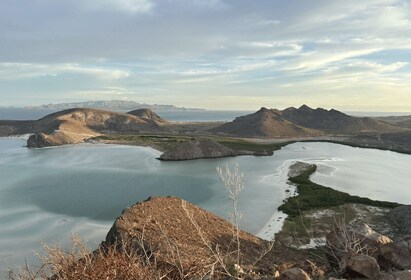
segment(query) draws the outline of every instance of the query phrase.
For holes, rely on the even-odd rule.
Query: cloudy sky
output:
[[[133,100],[139,102],[168,104],[215,109],[256,109],[262,106],[277,108],[307,104],[311,106],[356,111],[411,111],[411,0],[405,0],[153,0],[2,0],[0,12],[0,106],[15,106],[91,100]]]

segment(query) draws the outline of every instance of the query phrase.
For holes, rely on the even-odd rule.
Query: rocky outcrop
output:
[[[400,206],[391,210],[390,215],[390,219],[400,232],[400,233],[405,234],[411,235],[411,205],[408,205],[404,206]]]
[[[175,263],[178,254],[178,263],[206,267],[211,264],[219,264],[217,258],[231,255],[230,252],[234,252],[236,247],[233,237],[233,225],[215,215],[176,197],[154,197],[124,210],[121,216],[117,218],[102,244],[102,247],[117,246],[119,250],[126,250],[132,253],[136,252],[148,258],[154,257],[157,262]],[[244,270],[258,259],[263,249],[269,243],[240,230],[239,235],[242,265]],[[262,260],[259,264],[261,266],[269,266],[270,262]]]
[[[406,236],[395,240],[395,242],[387,243],[380,247],[380,252],[379,252],[381,260],[384,261],[384,264],[389,264],[389,266],[402,270],[411,270],[411,236]]]
[[[204,158],[214,158],[227,157],[234,156],[239,154],[239,152],[233,150],[213,140],[209,139],[199,139],[186,142],[180,144],[168,151],[162,154],[159,159],[162,160],[172,161],[185,160]]]
[[[381,273],[379,265],[376,259],[370,256],[366,255],[351,255],[347,254],[342,261],[341,269],[341,273],[350,277],[354,277],[370,279],[376,279],[381,276]]]
[[[382,245],[393,242],[389,237],[388,237],[378,233],[365,224],[355,227],[351,226],[336,226],[326,237],[326,242],[328,250],[327,256],[331,264],[335,266],[340,266],[342,260],[347,254],[356,253],[364,253],[366,252],[376,257]]]
[[[299,268],[292,268],[285,271],[281,274],[279,279],[282,280],[311,280],[311,277],[303,270]]]
[[[294,162],[289,168],[288,176],[289,178],[296,177],[302,174],[308,170],[312,168],[316,168],[316,165],[303,162]]]
[[[349,226],[340,227],[338,230],[333,230],[327,237],[327,247],[330,264],[340,271],[340,274],[348,279],[354,278],[377,279],[383,280],[388,279],[411,279],[406,277],[411,276],[411,236],[403,236],[393,240],[372,230],[369,226],[365,225],[356,228]]]

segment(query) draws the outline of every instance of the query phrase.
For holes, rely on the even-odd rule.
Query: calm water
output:
[[[71,233],[78,233],[93,246],[102,240],[115,219],[125,207],[154,195],[173,195],[178,196],[209,210],[225,218],[230,208],[226,191],[216,177],[215,167],[238,162],[245,177],[246,188],[241,194],[239,203],[243,217],[241,228],[254,233],[258,232],[270,218],[285,197],[286,183],[286,175],[289,165],[297,159],[315,163],[319,166],[317,174],[312,177],[314,181],[348,192],[377,199],[394,201],[411,204],[411,189],[409,183],[409,172],[411,165],[411,156],[390,152],[355,148],[325,143],[298,143],[290,145],[277,152],[271,157],[261,157],[245,156],[235,158],[178,162],[161,162],[155,159],[160,153],[150,148],[105,145],[81,145],[42,149],[28,149],[23,147],[25,140],[17,138],[0,138],[0,271],[8,268],[8,262],[15,264],[23,264],[25,256],[29,261],[34,261],[32,250],[41,251],[41,242],[51,243],[58,242],[67,245]]]

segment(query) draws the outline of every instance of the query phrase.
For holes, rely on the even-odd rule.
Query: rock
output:
[[[411,270],[408,270],[404,271],[399,271],[387,274],[383,274],[378,280],[410,280],[411,278]]]
[[[352,255],[348,254],[343,258],[341,268],[344,275],[348,275],[350,277],[365,277],[368,279],[375,279],[381,276],[380,268],[378,264],[376,259],[370,256],[366,255]]]
[[[281,280],[311,280],[311,279],[307,273],[303,270],[299,268],[292,268],[283,272],[280,277]]]
[[[233,225],[229,222],[184,200],[174,197],[154,197],[138,203],[123,211],[122,215],[117,218],[101,246],[105,248],[117,245],[117,249],[141,255],[145,258],[155,257],[157,263],[175,264],[177,255],[179,264],[207,267],[215,261],[216,255],[210,248],[218,248],[224,253],[233,248]],[[242,265],[238,268],[246,270],[260,256],[264,246],[268,246],[267,242],[241,230],[239,234]],[[267,260],[261,260],[259,264],[263,267],[269,267],[272,263],[267,254]]]
[[[392,243],[384,244],[380,249],[380,255],[381,261],[385,264],[387,263],[398,269],[404,270],[407,269],[411,269],[411,236],[408,236],[401,238]]]
[[[35,133],[28,138],[27,143],[27,147],[40,148],[54,145],[48,138],[44,133]]]
[[[185,160],[203,158],[216,158],[234,156],[238,154],[238,153],[231,149],[213,140],[207,139],[200,139],[187,142],[184,142],[172,149],[162,154],[159,159],[162,160]]]
[[[302,174],[308,170],[312,168],[316,168],[316,165],[298,161],[298,162],[293,163],[289,168],[288,177],[293,178],[291,177],[296,177]]]
[[[401,233],[406,234],[411,234],[411,205],[407,205],[405,206],[401,206],[397,207],[392,210],[391,209],[390,215],[389,215],[392,222],[398,229]]]
[[[390,238],[375,231],[365,224],[355,227],[351,226],[338,226],[326,236],[327,250],[328,248],[327,256],[329,261],[332,266],[337,267],[342,258],[348,253],[355,253],[362,254],[367,253],[377,258],[379,249],[383,244],[387,244],[393,242]],[[360,246],[363,250],[358,251]]]

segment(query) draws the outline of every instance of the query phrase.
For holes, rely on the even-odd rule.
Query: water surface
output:
[[[150,148],[110,145],[97,145],[89,144],[40,149],[28,149],[24,147],[25,140],[18,138],[0,138],[0,226],[0,271],[5,271],[8,262],[23,264],[25,258],[33,262],[32,252],[41,250],[41,242],[51,243],[59,242],[66,246],[72,233],[78,233],[92,245],[99,243],[104,237],[114,220],[124,208],[153,195],[175,195],[226,218],[230,210],[227,192],[218,179],[215,171],[215,167],[238,162],[245,179],[245,188],[240,196],[239,205],[243,218],[240,227],[252,233],[257,233],[270,219],[285,197],[288,186],[286,182],[289,165],[297,159],[318,164],[318,172],[312,176],[313,181],[347,192],[376,199],[394,201],[407,204],[411,203],[411,190],[409,180],[409,172],[411,165],[411,156],[387,151],[356,148],[328,143],[295,143],[285,147],[270,157],[245,156],[233,158],[200,160],[177,162],[162,162],[155,159],[160,153]]]

